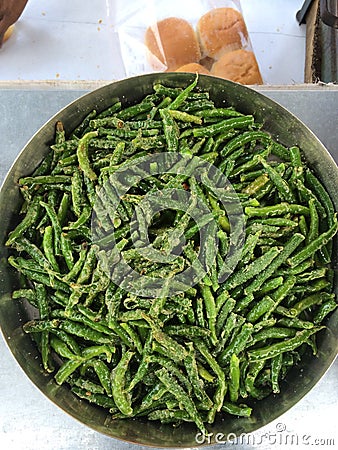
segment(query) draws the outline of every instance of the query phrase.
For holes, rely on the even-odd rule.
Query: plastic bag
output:
[[[229,79],[244,84],[261,84],[262,80],[242,13],[240,0],[171,0],[170,2],[162,0],[141,0],[128,2],[120,0],[115,0],[112,5],[113,28],[118,37],[123,68],[126,77],[157,71],[183,71],[204,73]]]

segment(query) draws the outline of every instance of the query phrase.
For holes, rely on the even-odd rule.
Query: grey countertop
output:
[[[112,449],[127,450],[133,448],[141,449],[146,447],[137,447],[102,435],[82,425],[67,415],[42,395],[26,376],[15,361],[2,338],[0,340],[0,448],[8,450],[105,450]],[[211,448],[218,449],[231,447],[242,450],[281,448],[307,448],[311,445],[323,448],[333,448],[338,445],[337,417],[338,411],[338,361],[337,359],[316,387],[294,407],[282,416],[254,434],[245,436],[235,445],[230,442],[221,443]],[[19,86],[4,83],[0,88],[0,155],[0,182],[2,182],[8,170],[16,157],[29,138],[55,113],[70,102],[91,89],[91,86],[72,85],[34,86],[24,84]],[[260,89],[264,94],[280,103],[301,119],[319,138],[326,146],[336,161],[338,161],[337,131],[338,115],[338,86],[327,86],[299,87],[280,88],[266,87]]]

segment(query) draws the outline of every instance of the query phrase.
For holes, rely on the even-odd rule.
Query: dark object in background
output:
[[[306,0],[301,9],[297,13],[296,17],[299,23],[301,24],[306,22],[307,27],[306,34],[306,55],[304,81],[308,83],[324,82],[325,83],[338,83],[338,57],[337,53],[338,47],[338,0]]]
[[[21,15],[28,1],[29,0],[0,0],[0,49],[3,42],[4,36],[9,27],[17,21]]]

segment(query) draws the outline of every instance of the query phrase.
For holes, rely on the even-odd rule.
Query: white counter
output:
[[[13,35],[0,50],[0,80],[114,80],[126,77],[126,73],[121,62],[118,38],[114,26],[114,7],[126,4],[125,0],[61,0],[55,1],[29,0],[25,10],[16,25]],[[241,0],[241,5],[251,41],[265,83],[273,85],[302,83],[304,78],[305,44],[305,25],[300,26],[296,20],[296,13],[303,4],[303,0]],[[129,8],[134,0],[128,0]]]

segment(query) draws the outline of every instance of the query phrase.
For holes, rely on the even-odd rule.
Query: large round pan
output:
[[[100,111],[109,106],[115,97],[129,104],[137,102],[151,91],[154,81],[176,86],[185,86],[194,79],[192,74],[167,73],[169,74],[151,74],[123,80],[103,87],[88,94],[75,101],[55,115],[35,134],[22,151],[9,172],[0,192],[0,215],[1,219],[0,242],[0,324],[5,338],[17,361],[34,384],[53,402],[76,419],[98,431],[115,438],[143,445],[151,445],[157,447],[196,447],[196,429],[188,424],[177,428],[150,422],[126,421],[112,421],[107,413],[76,398],[66,386],[57,386],[53,379],[42,371],[36,347],[29,336],[24,334],[21,327],[23,323],[32,318],[32,310],[24,303],[14,302],[11,298],[11,291],[18,287],[18,276],[7,265],[7,250],[4,246],[7,234],[12,227],[19,210],[21,201],[16,183],[20,176],[30,174],[48,151],[48,144],[52,142],[56,121],[61,120],[67,130],[72,131],[93,108]],[[263,124],[263,128],[286,146],[298,145],[304,152],[308,161],[326,187],[338,210],[338,168],[326,149],[310,130],[288,111],[271,100],[251,89],[220,79],[200,75],[199,84],[201,88],[209,90],[210,96],[219,106],[231,104],[237,109],[247,114],[252,114]],[[210,430],[213,434],[220,433],[224,436],[230,433],[238,434],[251,432],[269,423],[295,405],[319,380],[331,365],[338,351],[338,309],[330,318],[318,344],[318,356],[305,359],[300,366],[290,372],[282,386],[282,392],[277,396],[270,396],[256,404],[252,418],[235,418],[216,424]]]

